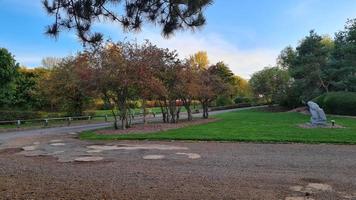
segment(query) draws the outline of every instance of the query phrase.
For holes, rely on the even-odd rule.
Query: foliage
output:
[[[199,69],[207,69],[209,66],[209,62],[208,55],[206,51],[200,51],[190,56],[188,60],[189,64],[193,67]]]
[[[88,61],[88,56],[85,54],[80,54],[75,57],[69,57],[65,59],[59,64],[53,68],[47,80],[45,81],[48,89],[46,95],[53,100],[53,103],[58,105],[67,112],[68,115],[75,116],[80,116],[87,107],[91,99],[92,95],[93,86],[94,84],[91,80],[93,73],[89,67]]]
[[[19,65],[14,58],[14,57],[8,50],[4,48],[0,48],[0,107],[4,107],[12,103],[13,99],[14,91],[14,81],[17,75],[17,70],[19,67]]]
[[[248,97],[240,96],[239,96],[235,98],[234,101],[235,104],[246,103],[251,103],[252,101],[252,99]]]
[[[251,86],[250,88],[249,82],[245,79],[239,76],[235,75],[234,74],[233,80],[233,84],[232,82],[234,94],[239,97],[251,97],[252,95]]]
[[[265,68],[262,70],[253,74],[249,82],[253,92],[256,98],[260,98],[264,99],[266,103],[279,103],[286,97],[287,91],[290,86],[290,78],[288,73],[286,70],[276,67],[271,67],[269,68]]]
[[[256,110],[244,110],[242,111],[231,112],[213,116],[219,119],[215,122],[160,132],[146,134],[138,133],[140,134],[112,135],[108,135],[96,134],[95,131],[88,131],[80,134],[80,139],[103,140],[191,140],[216,141],[231,141],[254,142],[260,142],[269,143],[273,142],[280,143],[324,143],[347,144],[356,144],[356,119],[343,117],[328,117],[334,120],[339,124],[348,128],[334,129],[321,128],[307,129],[298,127],[298,124],[303,124],[310,120],[310,116],[297,113],[285,112],[268,112]]]
[[[53,57],[45,57],[47,58],[43,58],[41,62],[42,66],[43,67],[47,69],[51,69],[56,66],[57,66],[61,63],[62,59],[61,58]]]
[[[356,92],[356,55],[355,57],[356,51],[356,19],[348,21],[345,26],[345,30],[340,32],[336,33],[335,40],[335,46],[334,50],[332,54],[332,71],[329,73],[332,78],[332,83],[331,81],[333,91],[345,91]]]
[[[356,116],[356,92],[329,92],[318,97],[314,99],[319,105],[319,106],[325,110],[325,112],[332,114],[347,115],[351,115]]]
[[[329,56],[331,53],[331,48],[323,42],[323,37],[320,36],[313,31],[312,30],[308,36],[302,40],[301,44],[296,48],[296,54],[294,62],[289,67],[290,74],[294,79],[294,85],[301,90],[301,95],[303,100],[306,101],[311,99],[319,95],[324,92],[328,92],[330,87],[330,76],[328,76],[330,68],[329,60]]]
[[[343,31],[336,32],[334,39],[328,36],[321,36],[312,31],[310,33],[307,37],[305,37],[295,49],[289,46],[282,51],[278,59],[278,65],[284,69],[288,70],[292,79],[292,84],[284,101],[283,104],[289,107],[295,107],[322,94],[334,91],[345,91],[356,92],[356,34],[356,19],[348,20]]]
[[[161,0],[126,0],[122,1],[116,0],[44,0],[43,4],[47,13],[55,18],[53,24],[47,27],[47,34],[57,37],[59,33],[63,30],[73,29],[77,31],[78,37],[84,42],[96,43],[102,40],[102,34],[97,32],[93,33],[91,31],[94,24],[101,21],[109,21],[121,24],[125,30],[139,31],[142,26],[143,22],[151,22],[162,26],[162,33],[166,36],[170,35],[177,30],[190,28],[191,29],[204,25],[206,20],[203,14],[204,8],[211,4],[212,0],[169,1]],[[119,14],[120,10],[123,13]]]
[[[231,98],[227,97],[226,95],[222,95],[222,96],[217,97],[216,102],[216,106],[225,106],[230,105],[234,103]]]
[[[208,107],[211,102],[217,99],[217,97],[224,94],[229,90],[229,86],[225,83],[222,81],[220,77],[214,74],[211,74],[210,71],[206,70],[202,70],[200,71],[199,80],[199,85],[201,85],[201,87],[199,91],[198,90],[197,98],[200,102],[203,108],[203,118],[208,118]]]
[[[42,117],[42,115],[40,112],[19,110],[18,111],[14,110],[9,110],[7,111],[0,111],[0,121],[7,121],[18,120],[33,119],[37,119]]]

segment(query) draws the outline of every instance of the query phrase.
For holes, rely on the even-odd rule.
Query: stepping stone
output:
[[[104,150],[89,150],[85,152],[89,153],[99,153],[103,151]]]
[[[297,192],[301,192],[303,190],[303,186],[293,186],[289,188],[291,189],[290,190]]]
[[[56,140],[50,140],[50,143],[59,143],[63,141],[63,140],[58,139]]]
[[[118,146],[114,146],[100,145],[90,145],[92,146],[87,146],[87,148],[91,149],[104,151],[113,150],[118,150],[119,148]]]
[[[306,189],[309,189],[323,191],[332,191],[332,187],[331,186],[327,184],[317,183],[309,183],[306,187]]]
[[[99,161],[103,160],[103,157],[77,157],[79,158],[75,158],[74,161],[81,162],[92,162]]]
[[[181,152],[175,154],[180,155],[185,155],[189,157],[187,158],[194,159],[198,159],[202,157],[198,154],[194,153],[179,153]]]
[[[39,145],[41,143],[39,142],[33,142],[34,145]]]
[[[49,154],[53,155],[56,155],[64,153],[66,151],[56,151],[52,153]]]
[[[70,132],[67,134],[72,135],[77,135],[77,133],[75,132]]]
[[[32,145],[34,146],[26,146],[21,148],[25,151],[33,151],[38,147],[36,146]]]
[[[286,197],[286,199],[284,200],[312,200],[314,199],[302,197]]]
[[[142,157],[144,158],[142,159],[149,160],[157,160],[165,158],[165,156],[163,155],[147,155]]]
[[[185,147],[174,146],[166,145],[162,145],[148,144],[146,145],[128,145],[118,146],[114,145],[110,146],[106,145],[91,145],[86,147],[90,149],[102,150],[106,151],[107,150],[186,150],[189,148]]]
[[[49,145],[53,146],[65,146],[67,144],[63,143],[53,143]]]

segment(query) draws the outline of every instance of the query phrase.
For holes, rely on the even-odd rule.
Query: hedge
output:
[[[330,114],[347,115],[356,116],[356,92],[330,92],[325,94],[324,94],[314,99],[315,102],[319,104],[319,105],[325,112]]]
[[[34,119],[40,118],[43,116],[40,112],[28,111],[0,111],[0,121],[6,121],[17,120]]]
[[[231,109],[242,108],[249,107],[253,106],[249,103],[241,103],[239,104],[230,105],[226,106],[217,107],[213,107],[209,110],[213,111],[226,110]]]

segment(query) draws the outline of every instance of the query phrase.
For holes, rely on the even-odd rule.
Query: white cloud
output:
[[[186,33],[182,34],[178,34],[168,39],[162,38],[159,34],[150,33],[146,34],[141,34],[138,36],[138,40],[149,39],[150,41],[158,46],[171,49],[176,49],[182,58],[184,58],[199,51],[207,51],[211,63],[215,63],[219,61],[223,61],[228,64],[231,69],[234,73],[243,77],[248,78],[255,72],[269,65],[274,65],[280,50],[268,49],[250,49],[248,50],[242,49],[230,43],[217,34],[212,34],[206,35]]]

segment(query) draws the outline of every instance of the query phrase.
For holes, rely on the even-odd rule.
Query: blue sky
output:
[[[341,30],[348,18],[356,18],[356,0],[350,0],[220,0],[215,0],[214,4],[206,9],[207,25],[195,32],[188,31],[176,33],[173,37],[166,39],[162,38],[159,27],[151,25],[145,25],[140,33],[124,33],[119,25],[107,23],[95,25],[96,30],[102,31],[113,40],[134,39],[140,41],[147,39],[161,47],[166,47],[177,50],[183,58],[199,50],[206,50],[212,63],[222,60],[228,63],[233,72],[247,78],[254,72],[266,66],[275,64],[276,57],[283,48],[288,45],[295,46],[311,29],[315,29],[318,33],[332,35],[337,31]],[[50,56],[61,57],[74,54],[82,48],[73,32],[63,32],[57,40],[48,37],[43,34],[45,26],[51,23],[52,19],[46,15],[42,8],[40,0],[0,0],[0,46],[9,49],[15,56],[18,62],[29,67],[40,66],[42,58]]]

